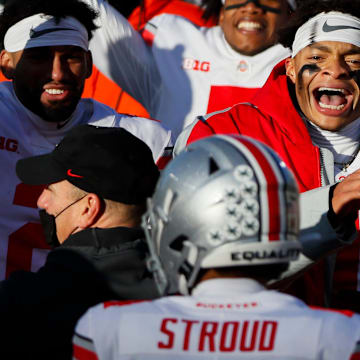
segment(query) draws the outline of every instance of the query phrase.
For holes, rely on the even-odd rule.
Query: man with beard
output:
[[[146,119],[121,115],[105,105],[89,99],[80,99],[86,78],[91,75],[92,61],[91,54],[88,49],[88,43],[92,32],[96,27],[93,22],[97,15],[82,2],[75,0],[66,0],[59,2],[40,0],[15,0],[7,2],[0,19],[0,39],[4,48],[0,56],[1,69],[6,77],[13,81],[0,83],[0,162],[2,169],[0,198],[2,205],[0,212],[0,279],[7,277],[15,269],[36,270],[44,263],[44,249],[48,247],[44,240],[38,215],[36,201],[42,188],[34,187],[20,183],[15,173],[15,165],[17,160],[24,157],[41,154],[51,150],[73,126],[85,123],[102,126],[124,127],[148,144],[152,150],[155,162],[161,160],[164,149],[170,141],[170,132],[164,129],[156,122]]]
[[[302,222],[314,222],[318,215],[330,210],[329,221],[342,239],[347,239],[353,231],[353,224],[358,215],[359,203],[359,177],[360,105],[359,101],[360,87],[360,9],[349,0],[312,1],[304,1],[296,14],[280,36],[280,42],[285,46],[292,48],[292,56],[275,68],[265,85],[254,98],[251,104],[239,104],[226,111],[200,118],[180,135],[176,146],[180,149],[188,143],[214,133],[239,133],[251,136],[266,143],[276,150],[294,172],[301,190],[309,201],[303,203]],[[323,305],[360,311],[359,260],[359,239],[351,245],[326,258],[325,262],[318,265],[294,285],[294,291],[310,304]]]

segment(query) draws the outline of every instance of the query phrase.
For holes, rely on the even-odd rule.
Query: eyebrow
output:
[[[331,51],[329,47],[324,45],[320,45],[315,43],[316,44],[310,44],[309,47],[313,49],[316,49],[324,51],[329,52]]]
[[[316,43],[314,44],[310,44],[309,47],[313,49],[317,49],[322,51],[330,53],[332,51],[331,48],[325,45],[316,44]],[[359,54],[360,54],[360,48],[356,47],[358,48],[353,48],[346,52],[346,55]]]
[[[44,188],[52,192],[54,191],[52,184],[49,184]]]

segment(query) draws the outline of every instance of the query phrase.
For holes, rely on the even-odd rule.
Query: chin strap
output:
[[[252,2],[253,3],[258,7],[262,9],[262,10],[266,12],[270,12],[277,13],[277,14],[281,13],[281,9],[274,8],[270,7],[260,4],[259,0],[248,0],[243,3],[239,4],[230,5],[224,8],[224,10],[230,10],[240,8]]]

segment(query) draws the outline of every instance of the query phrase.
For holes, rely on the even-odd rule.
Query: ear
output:
[[[93,62],[92,55],[91,51],[87,51],[86,55],[87,69],[86,78],[89,78],[91,76],[93,68]]]
[[[13,56],[8,51],[4,50],[2,50],[0,54],[0,62],[1,70],[5,77],[10,80],[13,79],[14,75],[14,71],[15,67],[14,60]]]
[[[219,21],[218,22],[221,28],[222,28],[224,19],[224,5],[223,5],[220,11],[219,17]]]
[[[294,59],[292,58],[288,58],[285,60],[286,74],[291,80],[295,85],[296,78],[295,67],[294,63]]]
[[[89,228],[97,222],[102,213],[102,201],[97,195],[93,193],[89,193],[85,198],[85,202],[83,202],[83,206],[81,208],[81,212],[78,221],[79,228],[84,229]]]

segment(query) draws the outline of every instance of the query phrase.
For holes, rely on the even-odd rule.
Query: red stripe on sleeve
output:
[[[73,344],[73,359],[78,360],[99,360],[97,354],[87,349],[80,347],[79,345]]]
[[[163,156],[159,158],[156,164],[159,169],[160,170],[164,169],[167,164],[172,160],[172,156]]]
[[[325,308],[316,306],[310,306],[311,309],[316,310],[329,312],[333,312],[338,313],[350,318],[356,313],[350,310],[345,310],[329,308]]]
[[[352,353],[350,360],[360,360],[360,353],[354,353],[353,355]]]
[[[141,302],[150,301],[148,300],[130,300],[118,301],[114,300],[116,301],[107,301],[103,303],[104,309],[109,308],[107,307],[118,306],[125,306]]]
[[[145,29],[141,32],[141,34],[145,42],[148,46],[152,46],[153,44],[154,38],[155,38],[154,34],[149,31]]]

